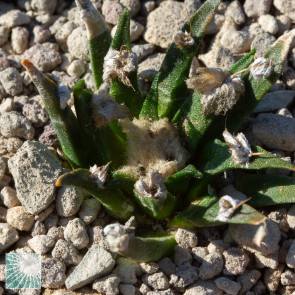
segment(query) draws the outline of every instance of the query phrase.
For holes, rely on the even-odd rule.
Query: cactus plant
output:
[[[84,88],[84,81],[80,80],[73,90],[75,114],[65,101],[69,98],[68,90],[56,84],[44,75],[27,59],[23,63],[42,97],[60,142],[64,155],[73,170],[61,176],[56,182],[57,186],[69,185],[79,187],[98,199],[108,213],[122,223],[132,217],[137,223],[136,232],[129,232],[120,224],[110,224],[104,229],[112,250],[140,261],[152,261],[170,253],[176,244],[173,233],[176,227],[192,227],[216,226],[228,223],[260,225],[262,229],[267,218],[255,208],[294,201],[295,179],[290,177],[260,174],[253,174],[253,170],[268,168],[294,169],[293,165],[280,159],[258,146],[250,146],[244,134],[239,133],[235,136],[244,118],[248,116],[280,76],[290,45],[294,31],[279,38],[263,57],[254,61],[255,49],[246,55],[227,71],[213,68],[199,68],[193,77],[188,78],[190,67],[206,29],[221,0],[207,0],[183,27],[175,34],[174,41],[169,48],[160,70],[154,80],[148,95],[144,100],[137,84],[137,57],[131,50],[129,25],[131,20],[127,9],[123,12],[113,41],[102,17],[89,0],[76,0],[88,33],[90,58],[96,92],[92,93]],[[218,197],[213,185],[215,177],[228,170],[237,170],[235,184],[237,189],[246,194],[250,199],[238,200],[231,196]],[[161,224],[166,231],[157,233],[152,232],[154,224]]]

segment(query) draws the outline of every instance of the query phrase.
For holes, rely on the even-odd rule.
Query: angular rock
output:
[[[165,258],[164,258],[159,261],[158,260],[158,264],[161,270],[168,276],[176,272],[176,267],[175,263],[169,258],[167,257]]]
[[[16,27],[12,29],[11,38],[11,44],[13,49],[17,54],[21,54],[27,49],[29,40],[29,31],[27,28],[23,27]]]
[[[238,248],[232,247],[227,250],[223,253],[225,261],[225,264],[223,273],[226,275],[234,275],[243,274],[249,262],[249,258],[247,254],[245,254],[243,250]]]
[[[10,28],[23,25],[30,23],[31,19],[26,13],[22,12],[19,10],[9,10],[9,11],[5,13],[0,16],[0,25],[6,26],[6,27]]]
[[[119,289],[118,287],[120,282],[120,278],[116,275],[115,274],[111,274],[109,275],[99,279],[97,279],[93,282],[92,287],[95,290],[101,293],[108,295],[115,295],[119,293]]]
[[[27,212],[31,214],[37,214],[48,207],[55,197],[55,183],[57,179],[62,172],[62,168],[60,163],[46,146],[38,142],[32,141],[26,141],[13,157],[9,159],[8,164],[9,169],[14,178],[17,196],[25,210]]]
[[[273,5],[283,14],[287,16],[293,20],[291,21],[295,21],[295,2],[292,0],[274,0],[274,1]]]
[[[143,284],[144,283],[148,285],[154,289],[159,290],[164,290],[168,288],[169,288],[169,282],[167,278],[163,272],[158,272],[152,275],[146,274],[142,277]]]
[[[181,247],[188,248],[193,248],[197,246],[198,240],[198,239],[195,232],[193,230],[185,228],[179,228],[176,233],[175,236],[175,238],[177,242]]]
[[[219,289],[224,291],[227,294],[234,295],[238,294],[239,290],[241,289],[241,285],[240,284],[225,277],[221,277],[214,280],[214,281],[216,285]]]
[[[26,231],[30,231],[33,226],[34,222],[34,216],[26,213],[24,210],[25,209],[21,206],[16,206],[12,208],[9,208],[7,211],[7,223],[17,229],[20,230]]]
[[[269,268],[265,270],[263,280],[266,287],[269,291],[274,292],[276,291],[279,285],[280,281],[281,275],[286,265],[280,264],[276,270]]]
[[[6,249],[8,248],[16,242],[17,242],[19,238],[18,231],[7,223],[0,223],[0,253],[1,253]]]
[[[191,284],[197,280],[198,280],[198,270],[196,267],[189,265],[185,265],[181,266],[176,269],[176,273],[171,275],[169,283],[176,288],[184,288]]]
[[[270,9],[272,2],[272,0],[246,0],[244,4],[244,10],[246,14],[249,18],[256,18],[260,16],[268,13]]]
[[[12,96],[14,96],[20,94],[23,90],[23,84],[21,76],[19,72],[16,68],[12,67],[10,67],[0,72],[0,81],[2,84],[4,88],[6,93]]]
[[[66,268],[64,264],[62,262],[52,258],[43,258],[41,261],[41,284],[43,288],[57,288],[61,287],[64,283],[66,279]]]
[[[37,235],[32,238],[33,239],[28,240],[28,244],[32,250],[36,253],[41,254],[45,254],[50,251],[53,247],[55,243],[55,241],[52,237],[45,235]]]
[[[276,40],[276,38],[270,34],[265,32],[257,35],[256,35],[251,44],[251,50],[255,48],[257,49],[256,53],[255,54],[255,58],[262,57],[263,57],[266,52],[268,51],[271,46]]]
[[[80,263],[68,277],[65,283],[67,289],[74,290],[83,286],[91,282],[96,279],[104,276],[110,273],[113,268],[115,264],[115,261],[110,253],[106,251],[102,248],[94,244],[88,251]]]
[[[84,222],[80,219],[79,218],[75,218],[68,223],[64,231],[64,236],[67,241],[72,243],[77,249],[81,249],[86,247],[87,246],[89,241],[89,237],[88,237]]]
[[[4,26],[1,26],[0,24],[0,46],[4,44],[8,41],[10,29],[8,27]]]
[[[74,29],[68,37],[67,41],[67,45],[69,49],[69,53],[74,57],[78,59],[80,59],[84,61],[89,62],[88,44],[87,35],[86,29],[83,29],[83,27],[76,27],[78,28]]]
[[[204,280],[208,280],[214,277],[220,273],[222,272],[223,267],[224,263],[223,259],[222,254],[218,253],[210,253],[204,257],[203,261],[199,269],[199,275],[200,279]]]
[[[273,35],[274,35],[278,32],[279,28],[277,21],[275,17],[269,14],[267,14],[259,17],[258,22],[263,30]]]
[[[56,6],[58,2],[57,0],[31,0],[31,6],[33,10],[37,12],[37,14],[41,15],[48,14],[50,15],[54,13]]]
[[[225,13],[225,16],[228,16],[232,18],[237,25],[241,25],[242,24],[246,21],[246,17],[244,13],[241,5],[239,1],[235,0],[236,1],[231,2],[228,7]]]
[[[18,199],[16,195],[16,191],[12,188],[8,186],[6,186],[1,190],[0,195],[0,197],[3,203],[6,207],[11,208],[20,205],[20,201]],[[1,162],[1,157],[0,159],[0,164]]]
[[[213,281],[206,281],[198,280],[198,281],[189,286],[183,294],[186,295],[197,295],[195,294],[202,295],[221,295],[223,294],[222,290],[218,289],[216,285],[215,285]]]
[[[67,40],[69,36],[77,26],[73,21],[68,21],[59,28],[55,35],[55,38],[58,43],[60,46],[62,51],[66,52],[70,51],[69,50],[67,43]]]
[[[240,294],[244,294],[248,291],[254,286],[261,276],[261,273],[257,270],[252,270],[250,271],[246,271],[246,273],[238,277],[237,281],[241,284]]]
[[[101,205],[99,201],[95,198],[91,198],[84,200],[81,207],[79,211],[79,217],[83,220],[85,224],[89,224],[95,220],[98,214],[101,207]]]
[[[14,111],[12,112],[8,112],[1,114],[0,115],[0,131],[1,135],[2,135],[9,138],[12,137],[19,137],[28,140],[33,139],[35,130],[30,121],[20,114],[20,113]]]
[[[271,149],[277,149],[287,151],[295,151],[295,137],[291,136],[295,133],[295,119],[283,116],[276,114],[260,114],[256,119],[252,127],[252,131],[255,137],[256,137],[267,147]]]

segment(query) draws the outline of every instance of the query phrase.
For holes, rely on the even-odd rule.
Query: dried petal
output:
[[[125,228],[121,224],[115,223],[113,224],[107,225],[104,229],[104,233],[106,237],[106,239],[109,245],[112,252],[119,252],[124,251],[127,249],[129,242],[130,237],[129,236],[126,232]]]
[[[251,148],[248,141],[243,133],[239,133],[236,137],[231,134],[226,130],[224,130],[223,135],[224,138],[226,143],[227,143],[230,148],[230,150],[232,157],[235,162],[236,163],[240,165],[245,165],[245,167],[249,167],[249,159],[252,153]]]
[[[95,180],[100,188],[103,188],[107,175],[108,169],[109,169],[110,161],[109,163],[100,167],[99,167],[95,164],[94,166],[90,167],[89,171],[90,173],[90,178],[93,180]]]
[[[178,30],[176,34],[174,36],[174,43],[180,48],[193,46],[195,42],[191,35],[187,32],[185,31],[184,33],[182,30]]]
[[[167,190],[164,184],[164,178],[160,172],[154,171],[148,175],[148,183],[144,180],[143,179],[139,179],[135,184],[135,190],[142,196],[148,198],[156,199],[165,200],[167,196]]]
[[[137,58],[136,54],[127,50],[118,51],[114,49],[110,49],[104,59],[104,66],[103,81],[109,85],[111,82],[111,80],[117,77],[122,83],[128,86],[133,87],[128,77],[128,73],[129,74],[136,71],[138,67]]]
[[[60,86],[59,86],[57,90],[57,94],[59,98],[60,102],[60,108],[63,110],[67,107],[68,103],[67,103],[71,96],[71,94],[68,88],[64,85]]]
[[[253,76],[254,79],[257,80],[261,80],[270,76],[272,72],[273,68],[273,64],[272,60],[264,58],[265,57],[259,57],[261,58],[257,58],[250,66],[250,71]]]
[[[97,127],[105,126],[109,124],[114,120],[130,117],[129,109],[125,106],[117,103],[114,99],[108,92],[108,85],[105,83],[103,83],[93,96],[91,104],[92,108],[92,117]]]
[[[228,195],[225,195],[219,199],[219,210],[216,220],[223,222],[227,222],[234,212],[234,208],[242,201],[235,199]]]
[[[253,243],[257,245],[259,247],[261,247],[262,242],[264,238],[267,234],[267,229],[265,221],[265,219],[262,224],[261,224],[257,230],[253,239]]]

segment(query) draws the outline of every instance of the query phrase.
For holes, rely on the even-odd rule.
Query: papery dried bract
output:
[[[108,92],[108,85],[104,82],[100,87],[95,93],[92,98],[91,106],[92,112],[92,117],[97,127],[106,126],[110,124],[113,120],[122,119],[130,117],[130,113],[127,107],[116,102],[112,96]]]
[[[156,171],[152,171],[148,176],[147,179],[140,179],[136,182],[134,187],[138,194],[144,197],[155,199],[165,200],[167,197],[167,190],[164,184],[164,179],[163,175]]]
[[[225,141],[228,145],[230,147],[230,151],[233,159],[237,164],[247,167],[249,166],[249,159],[252,153],[250,145],[248,141],[243,133],[238,133],[238,135],[234,136],[231,134],[226,130],[224,130],[223,135]]]
[[[93,180],[95,180],[99,187],[103,188],[104,184],[106,180],[107,175],[110,163],[107,164],[99,167],[96,164],[89,169],[90,174],[90,178]]]
[[[265,57],[261,57],[259,58],[258,58],[251,64],[249,68],[252,75],[255,80],[261,80],[270,76],[273,70],[273,64],[272,60],[264,58]]]
[[[226,196],[222,196],[219,200],[219,210],[216,220],[223,222],[227,222],[234,212],[234,208],[242,201],[235,199],[228,195],[224,195]]]
[[[104,233],[106,237],[106,239],[109,245],[112,252],[119,252],[124,251],[127,249],[129,242],[130,237],[129,236],[126,232],[125,228],[121,224],[115,223],[113,224],[107,225],[104,229]]]
[[[176,34],[174,35],[173,40],[174,38],[174,43],[176,44],[178,48],[181,48],[193,46],[195,43],[193,38],[190,33],[186,32],[187,31],[183,32],[182,30],[178,30]]]
[[[137,58],[136,54],[127,50],[118,51],[114,49],[110,49],[104,59],[104,66],[103,81],[109,85],[110,85],[112,79],[117,78],[124,84],[128,86],[133,87],[128,77],[129,74],[136,71],[138,67]]]

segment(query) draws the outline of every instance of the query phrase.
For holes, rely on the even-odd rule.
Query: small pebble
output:
[[[136,289],[133,285],[127,284],[120,284],[119,287],[119,289],[122,295],[135,295],[136,293]]]
[[[281,284],[287,286],[287,285],[291,285],[295,284],[295,275],[294,271],[289,270],[285,270],[281,275]]]
[[[156,290],[164,290],[168,288],[169,288],[169,282],[167,278],[163,272],[157,272],[157,273],[150,275],[149,274],[145,274],[142,278],[143,283],[144,283]]]
[[[243,274],[238,277],[237,282],[241,284],[241,288],[240,293],[243,294],[248,291],[254,286],[261,276],[261,273],[257,270],[250,270],[252,271],[247,271]]]
[[[170,281],[169,283],[176,288],[184,288],[188,286],[197,280],[198,280],[199,276],[198,275],[198,269],[195,267],[188,264],[181,266],[176,268],[176,272],[170,276]]]
[[[120,279],[117,275],[113,274],[111,274],[109,275],[99,279],[97,279],[93,282],[92,287],[95,290],[99,292],[101,292],[107,295],[115,295],[119,293],[119,287]]]
[[[278,32],[279,28],[277,21],[275,17],[269,14],[267,14],[259,17],[258,22],[260,25],[262,29],[271,34],[274,35]]]
[[[203,261],[199,269],[199,275],[200,279],[204,280],[208,280],[211,279],[223,271],[224,261],[221,253],[210,253],[204,257]]]
[[[34,216],[29,214],[25,212],[24,208],[21,206],[14,206],[16,207],[9,208],[7,211],[7,223],[19,230],[28,231],[30,231],[32,229],[34,222]]]
[[[162,259],[157,263],[162,271],[168,276],[176,272],[176,267],[177,267],[173,261],[170,258],[166,257]]]
[[[198,239],[195,232],[193,230],[185,228],[180,228],[176,231],[175,238],[176,242],[180,245],[179,246],[186,248],[193,248],[197,246],[198,240]]]
[[[73,244],[77,249],[81,249],[86,247],[89,241],[89,237],[88,237],[84,222],[80,219],[79,218],[75,218],[69,222],[64,231],[64,236],[67,241],[73,243]]]
[[[101,205],[99,201],[95,198],[90,198],[85,200],[84,200],[79,211],[79,217],[83,220],[85,224],[89,224],[93,222],[96,219],[101,207]]]
[[[223,257],[224,255],[225,264],[223,272],[226,275],[235,275],[242,274],[244,273],[249,262],[249,258],[242,249],[232,247],[225,251],[224,250]]]
[[[179,246],[175,246],[174,251],[174,261],[177,266],[180,266],[186,263],[191,263],[193,259],[191,253],[190,255],[190,251],[187,249]]]
[[[151,262],[152,263],[140,263],[140,266],[143,272],[148,274],[152,274],[156,273],[159,269],[159,265],[155,263]]]
[[[8,186],[6,186],[1,190],[0,195],[0,197],[3,203],[6,207],[11,208],[20,205],[20,202],[17,197],[16,192],[14,189]],[[0,159],[0,166],[2,166],[2,165],[1,158]],[[6,163],[5,166],[3,167],[6,167]],[[1,177],[1,172],[0,175]],[[4,176],[4,173],[3,174]]]
[[[233,295],[237,295],[241,287],[240,283],[238,283],[229,279],[225,277],[221,277],[214,280],[214,281],[217,287],[222,290],[227,294]]]
[[[27,28],[23,27],[16,27],[12,29],[11,38],[11,44],[13,49],[15,53],[20,54],[21,54],[27,49],[29,41],[29,31]]]
[[[60,261],[53,258],[45,258],[41,260],[41,284],[43,288],[58,288],[64,285],[66,278],[66,268],[64,264]]]
[[[23,85],[21,76],[19,72],[16,68],[12,67],[10,67],[0,72],[0,81],[2,84],[4,88],[6,93],[12,96],[14,96],[20,94],[23,90]]]
[[[36,235],[38,236],[34,236],[32,239],[28,240],[28,244],[32,250],[36,253],[41,254],[45,254],[50,251],[53,247],[55,243],[54,239],[52,237],[45,235]]]

